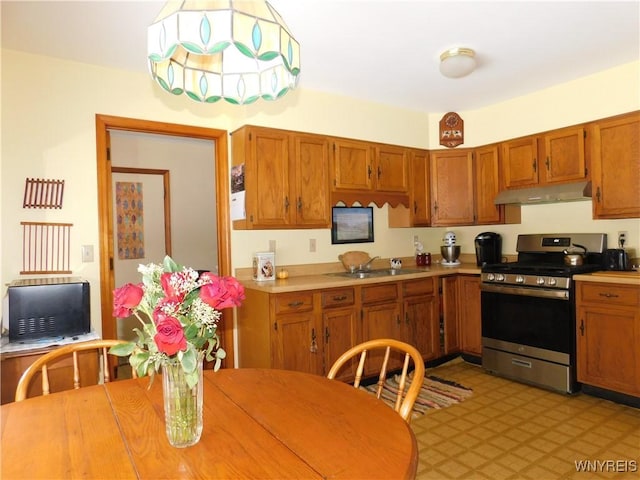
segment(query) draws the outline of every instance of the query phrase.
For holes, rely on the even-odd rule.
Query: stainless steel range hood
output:
[[[498,194],[493,202],[497,205],[506,204],[528,204],[551,203],[590,200],[592,196],[591,189],[591,182],[584,181],[575,183],[545,186],[532,188],[508,190],[503,191]]]

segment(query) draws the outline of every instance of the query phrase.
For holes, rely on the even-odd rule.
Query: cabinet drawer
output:
[[[406,297],[422,295],[429,294],[433,294],[434,290],[434,283],[431,277],[427,279],[423,279],[403,282],[402,286],[403,296]]]
[[[638,306],[640,302],[640,288],[633,286],[620,285],[604,283],[596,283],[578,282],[579,293],[578,297],[580,302],[596,303],[609,305],[632,306]]]
[[[362,287],[362,303],[367,303],[382,302],[392,300],[396,300],[398,297],[398,284],[394,283],[390,284],[385,284]]]
[[[328,308],[349,305],[354,305],[354,291],[353,287],[348,289],[344,289],[325,291],[322,292],[322,298],[321,303],[323,308]]]
[[[285,294],[278,294],[275,298],[275,313],[278,314],[313,311],[313,293],[309,292],[300,293],[299,291],[295,293]]]

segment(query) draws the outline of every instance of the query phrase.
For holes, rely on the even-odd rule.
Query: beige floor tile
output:
[[[430,410],[424,415],[413,420],[412,426],[417,439],[419,451],[418,479],[441,480],[457,479],[470,480],[573,479],[580,480],[603,479],[640,480],[640,410],[584,394],[564,395],[511,381],[485,373],[482,368],[458,360],[427,372],[454,381],[473,389],[473,395],[462,403],[440,410]],[[578,471],[576,462],[590,462],[591,471]]]

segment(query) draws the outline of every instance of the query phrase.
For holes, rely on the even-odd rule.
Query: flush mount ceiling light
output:
[[[274,100],[281,97],[296,86],[300,70],[300,46],[274,8],[265,0],[238,1],[230,0],[169,0],[152,25],[148,27],[148,63],[151,75],[163,89],[176,95],[186,94],[190,98],[199,102],[212,103],[222,99],[233,104],[250,104],[259,99]]]
[[[443,52],[440,56],[440,72],[445,76],[451,78],[458,78],[463,77],[469,74],[474,70],[476,65],[475,56],[475,51],[469,48],[453,48]]]

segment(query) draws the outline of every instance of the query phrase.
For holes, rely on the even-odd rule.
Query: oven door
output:
[[[568,364],[573,363],[575,347],[575,328],[573,307],[570,298],[570,291],[487,284],[481,284],[481,314],[483,345],[491,346],[502,350],[511,350],[515,353],[539,357],[551,357],[547,360]]]

